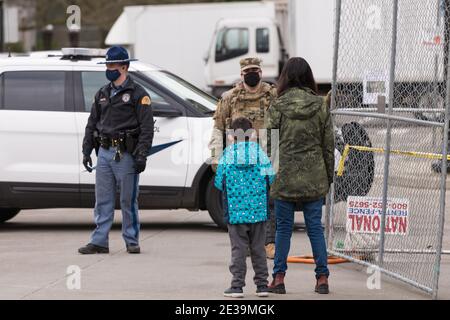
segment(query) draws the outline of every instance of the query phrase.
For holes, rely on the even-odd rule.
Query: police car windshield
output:
[[[171,73],[164,71],[146,71],[145,74],[153,80],[160,84],[178,96],[188,102],[194,107],[198,110],[203,113],[212,113],[216,108],[217,100],[213,97],[204,92],[193,85]]]

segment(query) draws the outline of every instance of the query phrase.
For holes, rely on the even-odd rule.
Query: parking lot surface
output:
[[[138,255],[127,255],[120,231],[121,213],[116,211],[116,220],[110,236],[110,255],[79,256],[77,248],[87,243],[93,227],[92,211],[85,209],[24,210],[14,219],[0,227],[0,299],[195,299],[223,299],[222,291],[229,286],[231,276],[227,268],[230,258],[230,247],[227,233],[216,228],[206,212],[191,212],[183,210],[163,211],[141,211],[141,243],[142,253]],[[367,284],[368,277],[367,268],[351,263],[331,265],[330,295],[317,295],[313,290],[315,282],[312,265],[290,263],[286,278],[287,295],[271,295],[270,299],[429,299],[429,296],[402,283],[383,276],[380,289],[368,289]],[[301,213],[297,213],[291,251],[292,255],[312,254],[305,231],[302,227],[303,218]],[[443,256],[439,299],[450,299],[450,258]],[[247,285],[244,289],[245,299],[262,299],[256,297],[250,260],[248,259]],[[73,287],[71,265],[81,270],[80,289]],[[273,266],[273,261],[268,259],[269,273]]]

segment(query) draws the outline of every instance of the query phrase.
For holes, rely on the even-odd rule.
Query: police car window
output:
[[[193,85],[169,72],[161,71],[150,71],[144,73],[153,80],[169,90],[180,98],[186,101],[192,105],[196,109],[203,113],[210,113],[216,109],[217,100],[204,92]]]
[[[166,107],[170,106],[170,103],[168,102],[162,97],[156,93],[151,89],[148,86],[148,84],[136,78],[132,78],[145,89],[149,95],[153,106],[158,105],[161,107]]]
[[[248,29],[244,28],[226,28],[219,31],[217,38],[215,54],[215,61],[218,62],[223,61],[247,54],[249,49],[249,33]]]
[[[97,91],[103,86],[109,82],[105,77],[105,72],[96,72],[88,71],[86,72],[82,72],[82,77],[83,87],[85,106],[85,110],[89,112],[91,109],[93,100]],[[160,96],[147,87],[145,83],[136,81],[144,87],[150,96],[153,104],[168,105],[170,104]]]
[[[8,72],[4,73],[2,85],[3,97],[3,108],[9,110],[29,110],[52,111],[65,111],[65,87],[66,75],[64,71],[16,71],[14,72]]]
[[[268,53],[269,51],[269,29],[267,28],[260,28],[256,29],[256,49],[257,53]]]
[[[82,78],[83,90],[85,106],[85,110],[89,112],[91,109],[92,105],[95,95],[100,88],[105,85],[108,81],[105,76],[105,72],[94,72],[89,71],[89,72],[81,72]]]

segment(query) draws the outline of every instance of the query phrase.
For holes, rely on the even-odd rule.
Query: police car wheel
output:
[[[20,211],[20,209],[14,208],[0,208],[0,223],[6,222],[7,221],[15,217]]]
[[[223,230],[227,230],[227,225],[223,222],[223,217],[222,194],[221,191],[214,187],[214,177],[213,175],[207,185],[206,196],[206,206],[210,216],[215,223]]]

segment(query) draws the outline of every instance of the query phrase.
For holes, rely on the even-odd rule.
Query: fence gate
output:
[[[416,287],[437,298],[445,212],[445,198],[447,167],[449,91],[450,0],[336,0],[335,49],[333,71],[332,112],[335,124],[338,149],[335,182],[329,197],[327,208],[327,241],[330,254],[346,258],[358,263],[377,268],[382,272]]]

